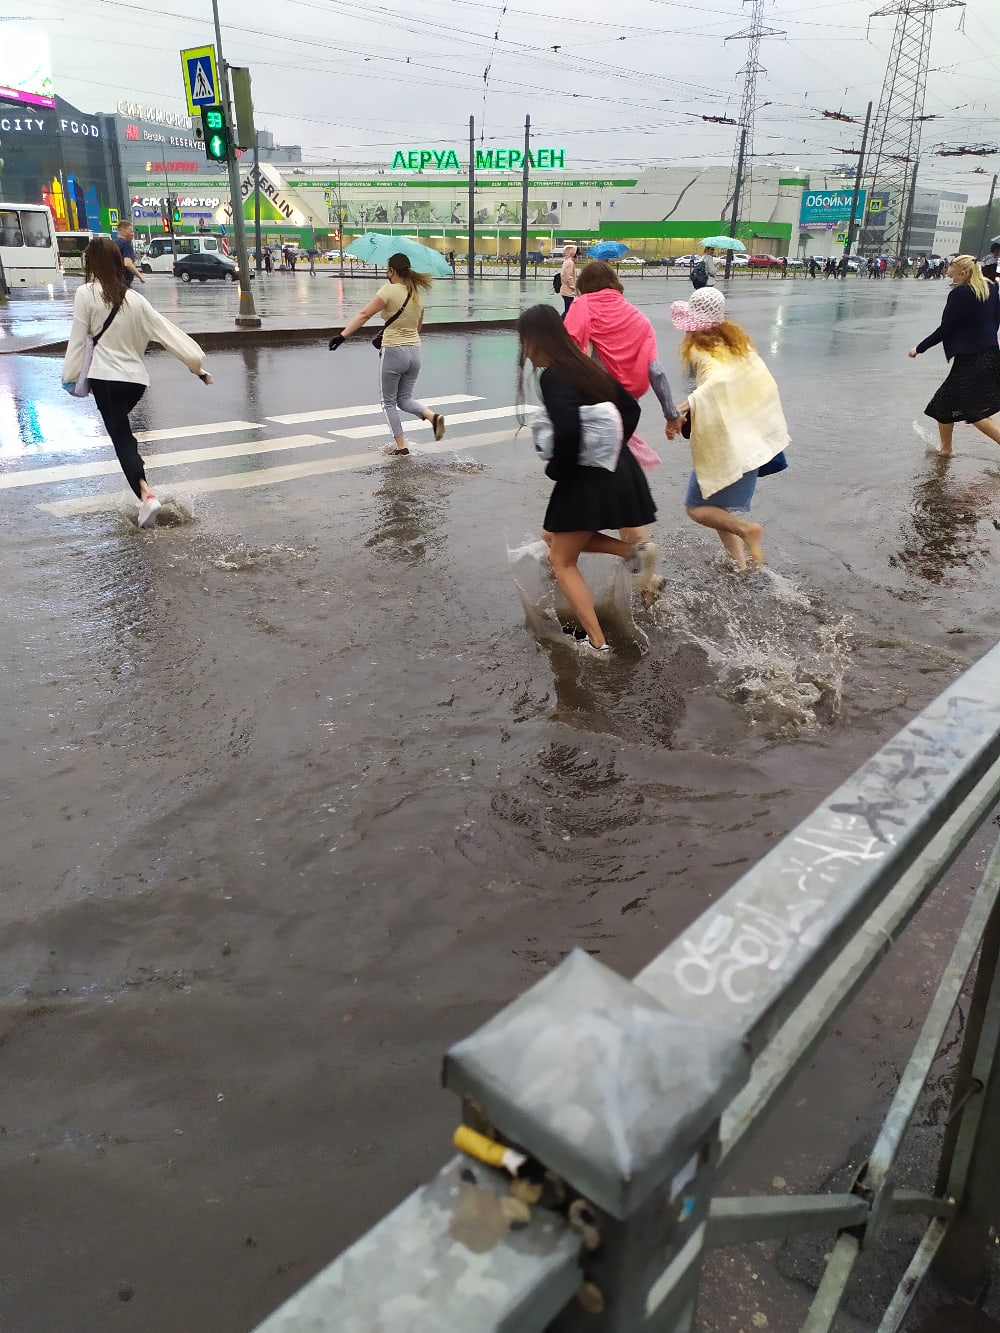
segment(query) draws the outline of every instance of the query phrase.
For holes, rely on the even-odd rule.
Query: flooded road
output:
[[[515,440],[515,341],[509,333],[426,337],[419,393],[444,405],[452,423],[441,451],[418,429],[407,462],[382,460],[375,354],[363,339],[332,356],[320,346],[213,355],[210,391],[162,355],[151,358],[154,387],[135,416],[155,489],[190,509],[191,524],[140,532],[94,410],[58,390],[58,360],[0,359],[0,557],[3,660],[0,675],[0,914],[0,1222],[6,1254],[0,1325],[17,1333],[235,1333],[247,1329],[442,1162],[459,1109],[437,1086],[441,1053],[578,946],[630,976],[884,740],[998,638],[1000,459],[984,436],[959,428],[952,464],[928,456],[913,423],[946,370],[934,352],[910,363],[905,349],[936,325],[946,285],[794,283],[738,289],[730,313],[750,331],[779,381],[793,438],[789,470],[757,488],[771,571],[740,580],[724,570],[718,540],[685,519],[686,445],[663,442],[664,465],[652,476],[667,592],[652,613],[635,612],[649,649],[624,642],[610,664],[581,660],[567,643],[541,643],[526,630],[506,551],[535,537],[548,491],[525,431]],[[881,1101],[908,1034],[864,1017],[850,1061],[818,1066],[815,1088],[843,1095],[845,1132]],[[666,312],[679,287],[646,300],[675,389],[683,387]],[[924,1012],[924,976],[882,999],[882,1017]],[[791,1130],[797,1161],[815,1148],[816,1122]],[[657,408],[648,398],[643,435],[658,439]]]

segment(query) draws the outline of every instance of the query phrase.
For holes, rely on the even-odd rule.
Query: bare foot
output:
[[[742,537],[748,551],[752,563],[756,568],[765,565],[766,561],[761,543],[762,527],[758,523],[748,522],[745,527]]]

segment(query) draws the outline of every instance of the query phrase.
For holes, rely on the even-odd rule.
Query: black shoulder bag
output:
[[[372,344],[377,350],[382,351],[384,331],[400,317],[408,304],[410,299],[409,291],[403,303],[395,314],[385,321],[383,327],[372,341]]]

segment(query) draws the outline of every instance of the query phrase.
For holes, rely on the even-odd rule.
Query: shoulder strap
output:
[[[410,299],[410,294],[408,290],[405,300],[397,312],[388,319],[384,321],[383,330],[387,328],[399,318],[408,304]]]
[[[93,345],[96,346],[115,318],[124,303],[125,296],[119,303],[113,307],[103,324],[99,332],[93,336]]]

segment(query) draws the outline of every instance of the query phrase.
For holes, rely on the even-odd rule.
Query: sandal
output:
[[[443,415],[439,414],[434,414],[432,418],[432,428],[435,441],[439,441],[444,437],[445,431],[445,419]]]
[[[410,452],[407,446],[401,449],[393,447],[387,447],[382,451],[386,456],[393,457],[397,457],[408,456]]]

